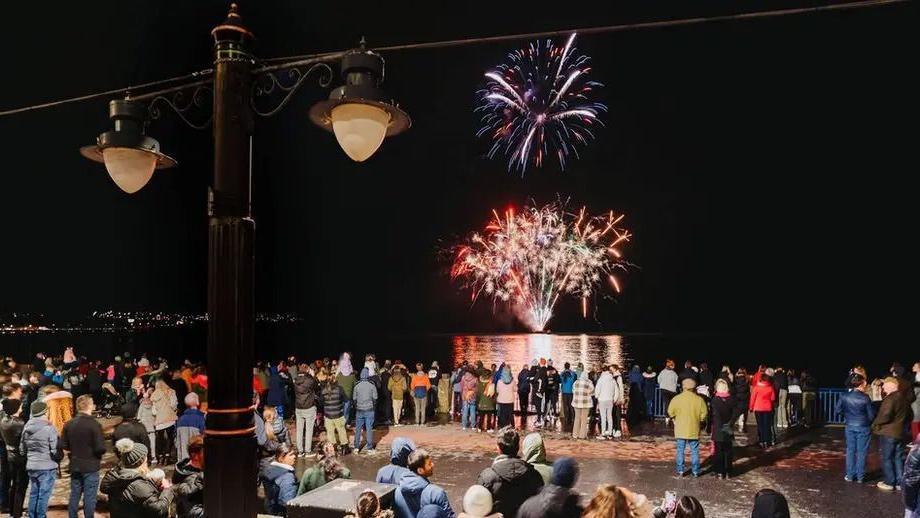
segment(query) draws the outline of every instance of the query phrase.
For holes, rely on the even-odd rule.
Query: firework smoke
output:
[[[483,233],[475,232],[462,244],[455,246],[451,277],[470,289],[472,303],[482,296],[492,297],[494,303],[503,303],[511,306],[521,321],[534,331],[542,331],[553,315],[553,309],[561,296],[566,295],[581,298],[583,316],[587,317],[588,301],[603,283],[609,283],[614,291],[619,292],[620,286],[614,272],[627,269],[620,249],[631,237],[628,231],[618,226],[624,216],[611,212],[602,216],[588,216],[584,207],[575,213],[567,212],[565,203],[557,202],[540,207],[528,205],[519,214],[509,209],[502,215],[495,211]]]
[[[493,143],[487,156],[493,158],[500,153],[508,156],[508,169],[518,169],[523,175],[529,164],[542,168],[546,155],[555,155],[563,171],[569,156],[578,157],[578,146],[585,145],[595,137],[591,126],[602,124],[597,114],[606,110],[605,105],[589,101],[589,97],[594,89],[603,85],[586,79],[591,69],[588,65],[590,58],[577,53],[574,42],[576,36],[573,32],[563,47],[555,46],[551,40],[537,41],[525,48],[510,53],[508,62],[485,74],[487,81],[485,88],[479,91],[480,104],[475,110],[482,113],[481,124],[477,136],[491,138]]]

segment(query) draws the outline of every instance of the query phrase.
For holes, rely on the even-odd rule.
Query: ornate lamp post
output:
[[[384,73],[383,58],[363,47],[346,52],[259,68],[248,47],[254,35],[243,26],[234,3],[225,21],[211,31],[215,44],[215,67],[198,75],[211,77],[166,89],[134,95],[109,103],[114,130],[99,135],[96,144],[80,149],[85,157],[103,163],[116,184],[127,193],[134,193],[147,183],[155,170],[173,166],[177,162],[159,151],[159,142],[145,135],[146,120],[160,117],[160,106],[166,104],[188,125],[203,130],[213,121],[214,175],[209,197],[208,290],[208,340],[207,351],[209,382],[206,436],[205,506],[208,515],[222,518],[255,516],[259,511],[256,496],[257,466],[252,387],[254,302],[254,246],[255,224],[250,212],[251,150],[255,116],[269,117],[279,112],[312,72],[320,71],[319,85],[329,86],[333,73],[328,63],[340,60],[345,84],[310,110],[310,117],[317,125],[332,131],[349,158],[363,162],[375,152],[385,137],[400,133],[411,125],[409,117],[386,97],[379,87]],[[204,108],[207,95],[213,95],[212,117],[200,124],[190,118],[195,108]],[[256,99],[272,100],[272,95],[282,97],[268,109],[261,108]],[[275,73],[287,71],[287,82]]]

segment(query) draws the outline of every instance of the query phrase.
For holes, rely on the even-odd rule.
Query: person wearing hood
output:
[[[352,366],[350,353],[345,352],[340,358],[335,375],[335,382],[341,387],[344,394],[343,405],[343,415],[345,419],[345,424],[349,424],[351,420],[352,401],[353,391],[356,382],[354,370]]]
[[[597,438],[600,439],[614,436],[613,409],[615,403],[618,399],[618,385],[610,369],[606,369],[600,375],[596,383],[595,388],[594,395],[598,402],[598,411],[600,418],[601,430]]]
[[[499,378],[496,384],[497,425],[498,429],[513,425],[514,396],[516,389],[510,365],[504,364],[499,374]]]
[[[286,504],[298,495],[298,483],[295,474],[296,453],[293,449],[283,447],[277,451],[273,460],[262,475],[262,480],[265,491],[265,508],[267,514],[282,516],[286,515]]]
[[[750,518],[790,518],[790,512],[786,498],[781,494],[771,489],[761,489],[755,496],[754,507]]]
[[[353,392],[356,411],[356,424],[354,432],[354,449],[360,452],[362,429],[365,431],[366,439],[365,445],[367,450],[374,450],[373,431],[376,403],[378,396],[378,392],[376,387],[373,383],[369,381],[369,370],[366,366],[360,373],[360,380],[355,386]]]
[[[31,405],[31,417],[23,428],[20,445],[20,453],[26,460],[26,468],[31,486],[28,508],[29,518],[45,518],[61,458],[61,451],[58,444],[58,434],[55,428],[46,417],[47,411],[47,404],[42,401],[37,401]]]
[[[549,484],[552,473],[552,466],[547,462],[546,457],[545,445],[541,435],[536,432],[532,432],[524,437],[522,448],[522,458],[537,470],[543,480],[543,484]]]
[[[398,487],[394,495],[394,506],[397,518],[416,518],[422,508],[428,505],[434,505],[440,508],[445,518],[453,518],[455,514],[451,507],[446,491],[428,480],[434,475],[434,463],[429,453],[423,449],[417,449],[408,456],[408,472],[399,479]]]
[[[195,436],[188,443],[188,457],[178,463],[172,476],[172,481],[176,489],[176,509],[178,518],[204,518],[203,494],[204,482],[204,442],[201,436]]]
[[[629,399],[627,413],[627,422],[634,423],[640,420],[646,412],[647,405],[645,401],[644,392],[645,379],[642,374],[639,365],[635,364],[631,369],[628,376],[629,390]]]
[[[504,516],[511,517],[515,516],[519,507],[529,498],[537,494],[543,486],[543,480],[539,472],[532,466],[518,456],[520,449],[520,438],[516,430],[508,428],[499,431],[497,442],[499,453],[491,465],[483,470],[478,476],[477,483],[489,490],[493,498],[493,507],[492,512],[498,512]]]
[[[479,430],[490,433],[495,429],[496,413],[496,402],[495,385],[492,380],[492,373],[488,370],[484,370],[480,375],[477,387],[477,411],[481,425],[477,430]]]
[[[121,439],[114,445],[119,458],[119,465],[106,473],[100,485],[100,491],[108,496],[110,518],[168,518],[169,510],[175,495],[175,489],[168,479],[150,475],[162,474],[161,470],[149,470],[147,462],[148,452],[145,446],[127,439]]]
[[[530,498],[522,505],[517,514],[517,518],[575,518],[580,517],[583,510],[579,502],[580,498],[579,494],[572,490],[578,477],[579,470],[576,460],[570,457],[563,457],[554,462],[550,479],[539,494]]]
[[[395,437],[391,445],[391,463],[379,469],[375,479],[376,482],[397,485],[402,476],[410,472],[407,467],[409,455],[417,449],[415,443],[410,439],[403,437]]]

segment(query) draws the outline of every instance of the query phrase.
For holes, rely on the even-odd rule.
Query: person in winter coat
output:
[[[477,386],[477,412],[479,416],[479,425],[478,430],[491,433],[495,428],[496,416],[495,385],[492,379],[492,373],[485,369],[481,374]]]
[[[176,493],[175,497],[177,518],[204,518],[203,490],[204,486],[204,444],[202,436],[196,436],[191,439],[188,445],[188,457],[176,465],[172,478]]]
[[[499,374],[499,379],[495,385],[496,391],[497,417],[497,428],[503,428],[507,426],[514,426],[513,418],[514,398],[516,390],[515,382],[510,365],[504,365]]]
[[[159,470],[150,471],[147,464],[148,452],[144,446],[129,439],[120,439],[115,446],[119,459],[119,465],[106,473],[100,485],[100,491],[108,496],[110,518],[167,518],[176,491],[168,480],[148,477],[155,472],[163,473]]]
[[[401,419],[404,401],[407,390],[406,375],[401,365],[395,365],[391,371],[391,375],[387,382],[387,386],[392,402],[392,409],[393,417],[392,419],[394,426],[401,426]]]
[[[391,463],[379,469],[375,479],[377,483],[398,484],[402,476],[410,472],[408,468],[408,456],[417,449],[415,443],[410,439],[403,437],[395,437],[391,445]]]
[[[736,373],[733,386],[735,399],[739,407],[738,427],[740,432],[744,432],[747,421],[748,412],[750,401],[750,379],[745,368],[739,368]]]
[[[768,448],[774,444],[773,432],[773,412],[776,395],[771,379],[767,374],[762,374],[761,379],[752,387],[749,403],[749,410],[753,412],[757,423],[758,441],[761,448]]]
[[[731,475],[733,460],[734,423],[738,413],[738,406],[735,398],[731,395],[727,381],[721,378],[715,381],[715,393],[711,402],[712,414],[712,436],[714,447],[714,453],[711,461],[713,472],[722,479],[726,479]]]
[[[437,361],[433,361],[428,371],[429,387],[427,403],[426,407],[429,417],[433,417],[437,413],[438,399],[438,383],[440,379],[440,368]]]
[[[298,484],[295,474],[296,453],[293,449],[283,447],[276,453],[275,458],[261,476],[263,485],[265,489],[265,505],[266,513],[283,517],[286,513],[286,503],[297,496]]]
[[[565,362],[560,377],[561,409],[560,413],[561,417],[562,431],[565,433],[571,433],[573,428],[574,411],[571,404],[573,397],[573,387],[578,376],[576,372],[572,370],[569,362]]]
[[[678,375],[674,370],[675,364],[673,360],[667,359],[664,367],[658,375],[657,380],[660,391],[662,402],[662,406],[666,411],[669,406],[672,399],[677,394]],[[666,415],[665,420],[666,424],[670,423],[670,417]]]
[[[281,361],[279,364],[271,366],[269,370],[269,381],[267,399],[265,403],[268,405],[273,406],[278,410],[279,415],[284,416],[284,409],[287,399],[285,389],[285,381],[286,373],[282,374],[281,367],[285,364]]]
[[[70,516],[77,516],[81,497],[83,498],[84,517],[90,518],[94,516],[100,478],[99,473],[102,458],[106,450],[101,426],[92,415],[94,405],[91,395],[85,394],[76,399],[77,415],[66,424],[61,437],[60,448],[69,454],[70,496],[68,508]]]
[[[534,407],[536,414],[536,418],[534,424],[535,427],[542,427],[545,412],[546,382],[546,372],[545,368],[542,369],[536,365],[532,365],[530,372],[530,404]]]
[[[600,416],[601,430],[597,438],[600,439],[614,436],[613,415],[613,408],[615,403],[618,399],[618,390],[619,386],[614,378],[613,373],[609,370],[604,370],[599,377],[595,386],[594,395],[598,402],[598,411]]]
[[[546,398],[545,402],[546,410],[546,417],[554,423],[559,413],[557,406],[561,381],[561,376],[551,363],[547,368],[546,375]]]
[[[20,455],[26,459],[26,468],[31,486],[28,508],[29,518],[45,518],[61,458],[61,452],[58,446],[58,434],[55,428],[46,417],[47,411],[47,405],[42,401],[37,401],[31,405],[31,417],[23,429],[19,449]]]
[[[318,488],[336,479],[351,479],[351,471],[341,463],[336,453],[334,444],[327,442],[320,446],[320,459],[318,463],[303,472],[297,492],[298,496]]]
[[[114,443],[123,438],[128,438],[135,442],[142,444],[149,450],[150,440],[146,426],[137,420],[138,406],[135,404],[125,403],[121,408],[122,423],[115,427],[112,438]]]
[[[547,462],[546,457],[545,445],[541,435],[536,432],[532,432],[524,437],[522,448],[522,456],[523,460],[535,468],[543,480],[543,484],[548,484],[552,474],[552,466]]]
[[[463,406],[462,411],[461,426],[461,430],[474,429],[476,425],[476,411],[478,396],[478,389],[479,385],[477,377],[470,369],[461,377],[461,397]]]
[[[580,498],[579,494],[572,489],[578,477],[578,466],[576,460],[570,457],[562,457],[553,464],[550,479],[539,494],[528,499],[518,511],[517,518],[569,518],[580,517],[583,510],[579,502]]]
[[[26,458],[21,453],[19,447],[22,437],[25,422],[21,417],[23,410],[22,402],[17,399],[3,399],[2,406],[2,419],[0,419],[0,433],[7,455],[6,471],[2,474],[9,485],[9,509],[11,518],[20,518],[22,515],[26,491],[28,484],[28,475],[26,469]]]
[[[373,428],[374,424],[376,403],[378,396],[378,391],[374,384],[369,381],[369,371],[366,366],[360,373],[360,381],[355,386],[353,392],[356,411],[356,424],[354,432],[354,449],[359,452],[361,448],[361,443],[362,429],[364,430],[366,438],[365,445],[367,450],[374,450],[373,433]]]
[[[859,374],[853,373],[850,378],[848,385],[851,390],[845,393],[838,399],[835,409],[837,415],[843,415],[845,426],[846,450],[846,468],[845,481],[853,481],[864,482],[866,461],[871,434],[871,425],[875,417],[875,410],[870,399],[865,392],[867,387],[866,378]]]
[[[318,383],[312,373],[312,369],[306,364],[301,364],[297,375],[294,379],[295,407],[295,427],[296,433],[295,446],[300,456],[305,456],[312,451],[312,440],[314,424],[316,420],[317,411],[316,402],[318,394]]]
[[[425,424],[426,420],[426,409],[428,393],[431,386],[430,380],[427,373],[424,372],[422,363],[416,363],[416,373],[412,375],[410,385],[410,391],[412,394],[414,405],[415,424],[420,426]]]
[[[324,422],[327,440],[333,443],[337,443],[342,448],[346,448],[348,444],[347,433],[345,427],[344,404],[346,396],[342,387],[331,378],[328,378],[321,392],[323,402]]]
[[[335,376],[335,380],[343,390],[344,397],[343,402],[343,414],[346,424],[351,423],[353,387],[357,382],[349,353],[345,352],[340,358]]]
[[[595,391],[595,388],[588,376],[588,372],[584,370],[579,375],[578,379],[573,385],[573,395],[572,406],[574,411],[573,422],[573,439],[587,439],[588,431],[588,417],[593,404],[592,398]]]
[[[522,430],[526,429],[527,425],[527,419],[530,402],[531,378],[531,373],[526,364],[525,364],[517,376],[517,385],[519,404],[519,409],[521,418],[519,428]]]
[[[520,449],[520,438],[516,430],[507,427],[499,432],[497,440],[498,449],[500,453],[495,459],[490,467],[485,468],[478,476],[477,483],[489,490],[493,498],[493,511],[508,517],[513,517],[523,502],[540,491],[543,485],[543,480],[541,476],[533,467],[518,456]]]
[[[176,433],[177,441],[176,445],[177,457],[177,462],[180,462],[188,458],[188,446],[190,442],[194,437],[203,436],[205,429],[205,414],[198,409],[200,404],[197,393],[192,392],[188,392],[185,397],[184,402],[186,409],[178,419],[176,427]]]
[[[451,507],[446,491],[428,480],[434,475],[434,463],[429,453],[423,449],[417,449],[408,456],[408,467],[409,473],[404,474],[400,479],[394,495],[394,507],[397,518],[415,518],[421,509],[428,505],[435,505],[442,509],[442,516],[453,518],[455,514]]]
[[[883,480],[878,483],[877,487],[885,491],[891,491],[901,484],[903,465],[901,460],[903,457],[904,431],[910,409],[904,390],[900,390],[899,380],[894,377],[888,377],[884,380],[883,389],[886,395],[871,427],[873,433],[879,437],[880,454],[883,476]]]
[[[167,464],[170,460],[175,443],[178,402],[176,392],[161,379],[156,382],[155,389],[150,398],[155,410],[154,425],[156,432],[156,454],[161,465]]]
[[[700,473],[699,450],[699,438],[701,424],[705,422],[707,415],[707,407],[703,398],[696,394],[694,390],[696,386],[695,381],[688,377],[683,380],[682,385],[683,391],[672,399],[667,411],[669,416],[674,420],[674,432],[677,444],[676,461],[676,473],[679,478],[684,476],[685,449],[689,445],[691,452],[691,465],[693,477],[698,477]]]
[[[790,518],[790,513],[787,500],[783,495],[771,489],[762,489],[755,495],[754,506],[752,513],[751,518]]]

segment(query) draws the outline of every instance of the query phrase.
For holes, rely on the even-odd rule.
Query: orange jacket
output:
[[[430,381],[427,373],[416,373],[411,376],[410,391],[413,391],[416,387],[420,386],[424,386],[428,391],[431,387]]]
[[[760,381],[752,388],[750,398],[749,409],[753,411],[765,412],[769,412],[773,410],[773,402],[775,399],[775,392],[772,384],[766,381]]]

